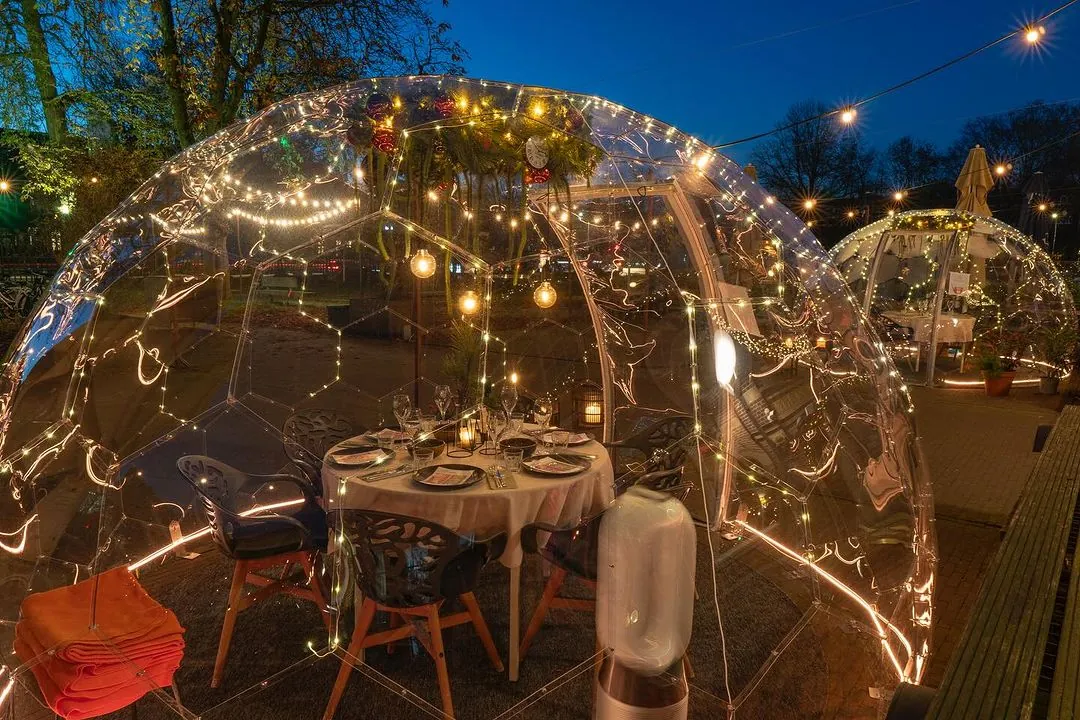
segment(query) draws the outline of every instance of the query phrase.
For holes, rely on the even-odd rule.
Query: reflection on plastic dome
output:
[[[573,718],[593,716],[595,678],[639,666],[684,688],[689,717],[798,717],[881,713],[899,682],[917,682],[928,654],[935,555],[930,492],[915,438],[906,388],[827,256],[804,226],[725,158],[669,126],[599,98],[455,78],[422,77],[364,81],[288,100],[191,148],[170,162],[76,247],[15,345],[3,375],[0,636],[18,651],[1,660],[2,702],[20,716],[48,706],[70,718],[108,713],[138,699],[141,714],[212,718],[345,716],[352,717]],[[614,525],[654,516],[696,539],[689,565],[598,542],[628,532]],[[608,615],[643,628],[595,633],[597,592]],[[634,512],[602,515],[634,486]],[[692,604],[663,594],[689,582],[695,587]],[[671,578],[650,589],[623,587],[648,577]],[[634,647],[600,647],[614,637],[633,637]],[[620,559],[597,577],[600,552]],[[656,649],[655,657],[625,660],[639,647]]]
[[[980,369],[988,369],[986,358],[994,358],[995,365],[1015,368],[1018,382],[1036,382],[1039,375],[1067,376],[1076,327],[1074,306],[1068,285],[1048,253],[1021,232],[996,219],[954,210],[914,210],[875,222],[845,237],[831,252],[834,261],[852,289],[856,302],[865,307],[899,369],[906,376],[932,384],[936,378],[948,385],[981,385]]]

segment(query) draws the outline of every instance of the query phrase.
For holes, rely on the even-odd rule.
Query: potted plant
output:
[[[1068,362],[1071,357],[1076,343],[1077,335],[1075,329],[1070,326],[1048,326],[1041,329],[1038,336],[1038,343],[1042,356],[1040,384],[1040,393],[1052,395],[1057,393],[1060,379],[1066,372]]]
[[[1020,347],[1019,338],[1001,329],[993,338],[984,339],[981,343],[980,368],[982,372],[986,394],[992,397],[1002,397],[1008,395],[1015,378]]]

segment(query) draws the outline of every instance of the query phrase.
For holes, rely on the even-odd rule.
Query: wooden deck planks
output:
[[[1080,488],[1080,407],[1069,406],[1064,409],[1033,471],[980,593],[974,610],[928,714],[927,718],[1020,718],[1030,713],[1034,700],[1073,511]],[[1072,593],[1066,623],[1072,646],[1080,639],[1080,618],[1075,628],[1067,624],[1080,613]],[[1080,669],[1079,649],[1068,647],[1063,635],[1061,652],[1069,655],[1066,665],[1076,678]],[[1075,680],[1070,688],[1061,688],[1061,700],[1076,696]],[[1072,586],[1078,585],[1077,575],[1072,576]],[[1060,717],[1072,717],[1071,705],[1069,711]]]

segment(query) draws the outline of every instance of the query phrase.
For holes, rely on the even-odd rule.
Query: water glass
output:
[[[524,423],[524,413],[513,413],[510,415],[509,434],[512,437],[521,435]]]
[[[503,450],[504,458],[508,471],[513,472],[519,471],[522,464],[525,449],[509,447]]]
[[[420,414],[419,418],[420,426],[420,431],[423,438],[431,437],[435,430],[436,426],[436,421],[434,417],[428,414]]]
[[[551,432],[553,444],[556,449],[562,449],[564,450],[568,447],[570,434],[568,430],[555,430]]]
[[[434,448],[414,448],[413,454],[415,463],[414,464],[414,470],[418,470],[430,464],[434,459]]]

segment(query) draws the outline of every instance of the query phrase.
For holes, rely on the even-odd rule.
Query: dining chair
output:
[[[349,541],[354,559],[358,587],[365,599],[357,604],[354,630],[323,717],[328,720],[333,717],[354,667],[364,649],[379,645],[387,645],[408,637],[416,638],[435,661],[444,714],[451,719],[454,713],[442,631],[447,628],[471,623],[494,667],[501,673],[504,667],[474,594],[474,589],[484,566],[502,554],[507,542],[507,533],[501,533],[482,541],[464,537],[436,523],[413,517],[360,509],[342,509],[329,512],[329,522],[336,536],[342,535]],[[391,620],[390,630],[370,632],[377,611],[389,612]],[[466,610],[448,615],[440,614],[444,603],[457,597]],[[425,626],[426,632],[417,632],[420,624]]]
[[[909,350],[914,340],[914,328],[901,324],[883,314],[880,309],[872,307],[869,316],[871,325],[875,330],[883,343],[893,351],[904,351],[913,370],[917,371],[916,361],[912,361]]]
[[[326,595],[320,584],[318,571],[328,538],[326,517],[308,480],[286,475],[250,475],[208,456],[188,455],[177,459],[178,472],[195,490],[200,497],[214,543],[225,556],[235,561],[227,607],[221,631],[211,684],[215,688],[220,685],[237,617],[239,613],[277,593],[315,602],[329,630],[330,620]],[[272,494],[278,486],[292,486],[299,490],[300,498],[268,503],[268,512],[256,511],[264,499],[259,496]],[[278,579],[265,576],[259,572],[278,567],[283,568]],[[291,581],[291,575],[296,567],[303,569],[303,582]],[[256,590],[244,591],[249,584]]]
[[[321,497],[323,492],[321,476],[322,461],[327,452],[335,445],[356,435],[353,425],[346,417],[332,410],[322,409],[309,409],[297,412],[286,419],[282,429],[282,436],[285,453],[289,459],[309,480],[317,496]]]
[[[628,474],[639,475],[662,470],[670,470],[684,465],[694,437],[694,423],[691,417],[684,415],[670,415],[650,423],[627,438],[603,444],[609,451],[617,477],[615,488],[629,487]],[[619,460],[620,451],[632,451],[643,458],[635,462],[628,462],[620,469]]]
[[[674,468],[659,470],[642,474],[626,474],[625,479],[625,484],[616,488],[616,494],[618,495],[633,486],[644,487],[671,495],[683,502],[694,487],[692,483],[683,481],[684,467],[680,465]]]
[[[532,523],[523,527],[520,535],[523,552],[538,555],[551,565],[551,573],[542,593],[539,603],[532,615],[520,645],[519,656],[523,659],[551,608],[595,612],[595,600],[561,596],[559,592],[568,576],[577,577],[595,590],[597,569],[599,530],[603,513],[601,512],[569,527],[561,527],[541,522]],[[540,533],[546,533],[546,539],[542,544]]]

